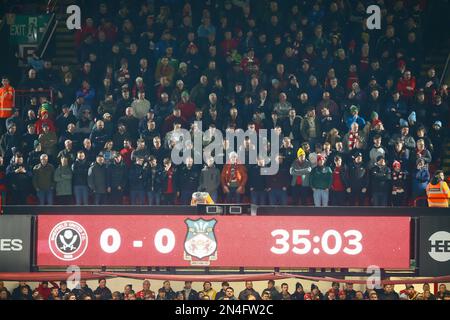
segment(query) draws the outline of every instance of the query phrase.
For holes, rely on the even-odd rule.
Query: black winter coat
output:
[[[161,168],[158,166],[154,167],[156,168],[149,167],[146,169],[145,176],[145,187],[147,192],[160,192],[162,188],[161,177]]]
[[[367,170],[362,163],[360,164],[353,163],[348,169],[347,172],[347,176],[346,180],[348,184],[348,188],[349,186],[353,192],[361,192],[361,189],[366,188],[367,188],[368,184],[368,174]]]
[[[131,191],[144,191],[145,189],[145,171],[144,167],[135,163],[130,167],[128,178],[129,184],[129,186]]]
[[[250,168],[249,173],[248,181],[248,185],[250,189],[253,189],[253,191],[264,191],[266,188],[266,176],[262,175],[261,176],[260,170],[263,168],[257,165],[255,165]]]
[[[124,190],[127,183],[128,177],[128,171],[126,166],[122,160],[122,162],[118,164],[114,162],[108,166],[107,171],[107,187],[111,188],[113,190],[118,190],[119,185],[121,187],[122,191]]]
[[[391,174],[391,170],[386,166],[381,167],[377,165],[376,165],[370,170],[371,176],[371,184],[372,192],[386,192],[391,189],[390,188]]]
[[[77,159],[76,159],[72,165],[72,170],[73,174],[72,179],[74,187],[75,186],[87,186],[88,184],[87,180],[89,167],[88,162],[85,160],[81,161]]]
[[[106,166],[105,164],[101,165],[97,164],[99,163],[95,163],[89,168],[88,173],[88,184],[91,190],[95,193],[102,194],[106,194],[106,187],[107,173]]]
[[[190,169],[186,166],[182,166],[182,167],[178,169],[175,175],[176,186],[175,189],[177,192],[186,191],[193,191],[191,192],[197,191],[199,184],[199,180],[200,174],[198,170],[194,167],[190,168]]]

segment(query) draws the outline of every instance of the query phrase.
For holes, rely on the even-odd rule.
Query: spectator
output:
[[[149,167],[147,168],[145,173],[146,177],[145,176],[146,181],[145,182],[148,200],[149,205],[161,205],[161,187],[162,189],[161,182],[161,169],[157,159],[153,156],[150,156],[149,161]]]
[[[71,204],[72,194],[72,179],[73,175],[69,162],[68,158],[64,157],[60,157],[60,165],[56,169],[54,173],[55,188],[56,192],[57,202],[60,204]]]
[[[269,292],[272,300],[279,300],[280,298],[280,294],[276,288],[275,287],[275,281],[273,280],[269,280],[268,282],[268,286],[265,290],[264,288],[262,295],[261,296],[265,293],[264,292]]]
[[[406,187],[408,173],[402,169],[401,163],[397,161],[394,161],[393,166],[393,170],[391,174],[392,186],[392,205],[398,207],[406,205],[405,201],[406,201],[407,188]]]
[[[164,295],[160,296],[165,298],[161,300],[174,300],[176,296],[176,294],[173,290],[169,281],[167,281],[167,280],[163,282],[163,287],[159,289],[159,297],[161,292]]]
[[[56,294],[58,294],[58,291],[59,287],[57,283],[52,281],[51,280],[52,288],[49,288],[48,285],[48,281],[42,281],[39,285],[35,290],[35,292],[38,292],[41,297],[45,300],[48,300],[52,294],[53,289],[56,289]]]
[[[56,157],[57,145],[57,137],[55,132],[52,132],[47,124],[43,124],[42,129],[43,127],[43,130],[41,134],[40,132],[38,139],[44,153],[47,154],[50,159],[54,159]]]
[[[220,298],[219,300],[237,300],[235,296],[234,295],[234,289],[231,287],[227,287],[229,288],[226,288],[225,292],[225,296]]]
[[[110,203],[113,204],[118,205],[122,204],[122,200],[126,189],[128,177],[128,170],[120,154],[115,154],[112,162],[107,168],[107,191],[110,197]]]
[[[17,133],[17,129],[16,124],[12,123],[8,126],[7,131],[7,133],[3,135],[0,139],[0,151],[2,155],[4,155],[6,162],[9,163],[10,159],[11,159],[13,154],[15,151],[19,151],[21,148],[21,138],[18,132]]]
[[[105,161],[103,154],[99,153],[96,158],[96,162],[91,165],[88,171],[88,185],[94,195],[94,201],[95,205],[100,205],[104,204],[107,192],[107,175]]]
[[[369,151],[369,163],[368,165],[369,169],[373,167],[374,167],[378,157],[381,156],[385,158],[387,157],[387,148],[382,145],[382,140],[381,136],[377,135],[373,137],[373,145],[371,149]]]
[[[71,291],[75,294],[77,298],[77,300],[82,300],[83,297],[87,296],[91,298],[92,299],[94,298],[94,294],[87,284],[86,280],[82,279],[80,279],[78,288],[75,288]]]
[[[368,184],[368,172],[363,163],[363,155],[359,152],[352,155],[353,162],[349,169],[347,178],[348,182],[348,186],[346,189],[349,199],[350,205],[357,206],[355,205],[363,206],[365,202]]]
[[[223,166],[221,177],[221,183],[223,191],[226,197],[228,203],[239,203],[243,194],[245,193],[245,188],[247,181],[247,171],[244,165],[239,163],[238,156],[236,152],[231,152],[229,155],[229,162]]]
[[[314,204],[317,207],[324,206],[328,206],[329,196],[329,189],[332,184],[332,172],[330,167],[325,166],[325,158],[319,154],[317,158],[317,166],[311,170],[310,178],[311,186],[313,190]]]
[[[356,122],[357,123],[359,127],[364,127],[366,123],[364,119],[360,116],[359,115],[359,110],[357,106],[353,105],[350,108],[350,115],[348,118],[347,117],[346,124],[349,130],[352,126],[352,124]]]
[[[301,205],[306,205],[308,196],[310,195],[310,174],[312,170],[310,162],[306,158],[306,154],[303,148],[299,148],[297,152],[297,159],[292,164],[290,168],[290,174],[292,177],[291,183],[292,191],[292,196],[295,204],[299,204],[298,200],[301,200]],[[297,199],[296,203],[295,199]]]
[[[349,185],[347,178],[348,174],[347,173],[347,168],[345,164],[343,164],[343,160],[341,156],[337,155],[334,158],[334,165],[332,168],[332,175],[331,194],[330,199],[331,197],[331,204],[334,206],[344,206],[346,203],[346,190]]]
[[[384,290],[380,297],[380,300],[398,300],[400,299],[398,293],[394,291],[394,289],[393,285],[387,284],[388,285],[384,285]]]
[[[281,286],[281,291],[279,297],[280,295],[280,300],[291,300],[291,296],[292,296],[289,292],[289,287],[287,283],[282,283]]]
[[[299,282],[296,283],[296,288],[295,292],[291,295],[291,300],[304,300],[304,297],[305,293],[302,284]]]
[[[185,300],[198,300],[199,296],[197,291],[193,289],[192,288],[192,282],[190,281],[185,281],[185,285],[182,291],[181,291]]]
[[[264,170],[265,162],[264,158],[259,158],[257,161],[257,165],[252,166],[249,171],[249,188],[251,196],[251,203],[258,205],[265,205],[267,200],[266,199],[266,181],[265,176],[261,174],[261,170]]]
[[[375,165],[370,171],[371,178],[372,201],[372,206],[387,206],[388,200],[388,194],[387,192],[390,188],[391,174],[391,170],[386,165],[385,159],[383,155],[379,155],[376,159]]]
[[[145,201],[145,177],[144,158],[140,156],[135,157],[135,162],[130,168],[128,176],[128,180],[130,191],[130,199],[132,205],[143,205]]]
[[[220,170],[215,166],[214,157],[208,158],[204,167],[201,171],[199,179],[199,191],[208,192],[214,202],[217,202],[218,198],[218,189],[220,185],[221,181]]]
[[[40,164],[36,165],[33,169],[33,186],[36,191],[39,201],[40,205],[53,205],[53,201],[55,182],[54,178],[55,170],[52,164],[48,163],[48,155],[42,154],[40,158]]]
[[[288,164],[285,164],[286,161],[283,156],[278,156],[274,159],[279,168],[276,174],[270,175],[265,175],[265,179],[266,191],[269,192],[269,205],[282,205],[284,206],[288,204],[288,190],[290,177]]]
[[[77,152],[77,157],[72,166],[73,189],[75,198],[76,205],[88,205],[88,176],[89,164],[86,159],[85,152],[81,150]]]
[[[160,178],[162,189],[161,204],[166,205],[174,205],[176,192],[177,187],[175,183],[175,178],[176,170],[174,167],[170,158],[165,158],[163,161],[163,168],[160,174]]]
[[[419,139],[416,143],[416,149],[411,152],[411,159],[410,163],[416,163],[418,159],[422,159],[424,160],[426,165],[430,164],[432,160],[432,157],[430,151],[426,149],[424,140],[423,139]]]
[[[439,287],[437,294],[437,300],[448,300],[448,297],[450,297],[450,291],[448,291],[445,284],[440,284]]]
[[[96,300],[111,300],[112,298],[112,293],[110,289],[106,286],[106,280],[105,278],[101,278],[98,280],[98,284],[99,284],[95,291],[93,292],[95,296]]]
[[[251,295],[253,295],[256,299],[257,300],[261,300],[260,296],[257,291],[254,290],[252,281],[246,281],[245,285],[245,289],[239,293],[238,299],[241,300],[248,300],[248,296]]]
[[[32,180],[32,173],[25,167],[22,154],[20,152],[16,152],[12,159],[12,163],[8,166],[6,170],[6,174],[8,189],[10,193],[12,200],[12,205],[26,205],[26,198],[29,193],[29,186]]]
[[[133,113],[136,118],[140,120],[144,118],[150,109],[151,103],[150,105],[150,101],[145,98],[145,91],[140,91],[138,94],[138,98],[134,100],[131,106],[133,109]]]
[[[320,124],[319,120],[316,116],[314,107],[312,107],[308,109],[306,116],[302,119],[301,123],[300,130],[303,140],[308,141],[311,143],[315,143],[319,138],[321,133],[320,128]]]
[[[140,300],[155,300],[155,294],[151,289],[150,291],[151,284],[149,280],[144,280],[143,284],[143,288],[142,290],[137,292],[136,294],[136,298]]]

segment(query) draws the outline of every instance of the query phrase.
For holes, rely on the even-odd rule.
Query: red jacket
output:
[[[52,120],[48,118],[46,119],[41,119],[41,118],[36,121],[35,126],[37,135],[39,135],[44,132],[43,131],[42,126],[44,123],[48,125],[49,127],[49,131],[52,132],[56,132],[56,128],[53,121]]]
[[[235,177],[237,185],[242,188],[241,193],[245,193],[245,186],[247,182],[247,171],[245,166],[241,164],[236,164],[236,168]],[[221,184],[223,188],[225,186],[230,187],[231,177],[232,179],[231,174],[232,164],[230,163],[226,163],[228,164],[225,164],[222,170],[221,177]]]
[[[196,109],[196,105],[192,102],[188,101],[187,103],[180,102],[177,106],[181,111],[181,113],[182,117],[186,119],[190,119],[194,117]]]
[[[404,96],[409,97],[413,97],[414,95],[415,90],[416,86],[416,81],[414,77],[410,77],[412,78],[409,80],[405,80],[407,79],[403,78],[399,80],[397,85],[397,89],[403,97]],[[407,90],[406,87],[411,87],[414,89],[412,90]]]
[[[120,155],[122,156],[124,162],[128,168],[131,167],[132,162],[131,159],[131,155],[134,150],[133,148],[128,148],[130,149],[124,148],[123,147],[120,151]]]
[[[52,286],[52,288],[48,287],[44,288],[42,284],[43,283],[39,284],[39,286],[34,290],[36,291],[42,296],[44,300],[47,300],[49,297],[53,288],[59,288],[58,284],[56,282],[50,281],[50,283]]]

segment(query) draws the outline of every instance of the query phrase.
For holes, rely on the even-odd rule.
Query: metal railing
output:
[[[448,72],[448,68],[450,63],[450,52],[447,57],[443,72],[442,73],[439,83],[439,86],[442,86],[443,82],[446,78],[447,72]]]
[[[54,13],[56,7],[58,3],[58,0],[49,0],[47,4],[47,13]]]
[[[39,57],[42,58],[44,56],[49,44],[51,41],[56,30],[58,23],[58,21],[55,13],[53,13],[50,19],[48,24],[47,29],[41,41],[38,46],[38,52],[40,52]]]
[[[45,96],[52,104],[54,101],[54,96],[53,91],[49,89],[45,89],[41,91],[22,90],[18,89],[19,90],[15,90],[15,106],[21,108],[27,106],[31,98],[36,97],[36,98],[43,97]]]

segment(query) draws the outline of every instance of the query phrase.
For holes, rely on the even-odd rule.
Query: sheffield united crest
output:
[[[201,266],[210,265],[210,260],[217,260],[217,244],[214,232],[214,228],[217,222],[217,219],[205,220],[200,218],[196,220],[186,219],[185,222],[187,226],[187,232],[184,247],[184,259],[190,261],[192,265]]]
[[[87,249],[88,243],[88,238],[87,233],[83,226],[76,222],[72,221],[64,221],[57,224],[52,230],[49,235],[49,247],[54,256],[59,259],[65,261],[72,261],[81,257]]]

